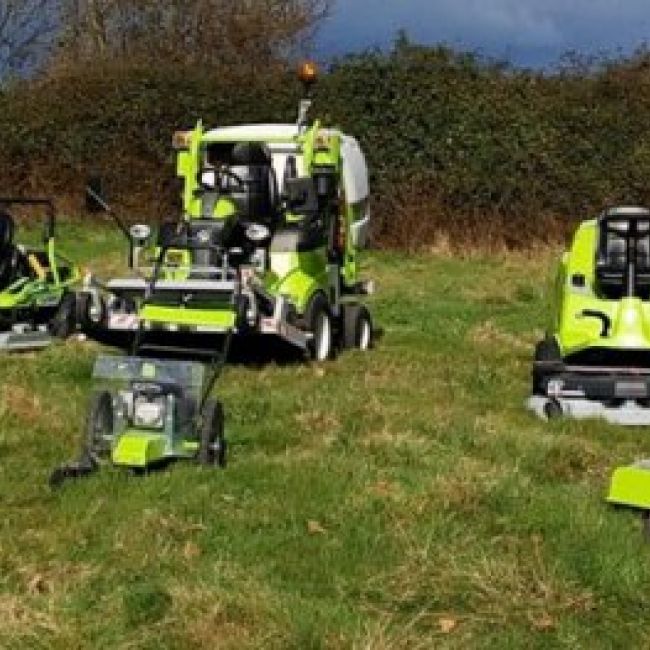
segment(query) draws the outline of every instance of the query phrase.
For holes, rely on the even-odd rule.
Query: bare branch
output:
[[[277,62],[289,58],[309,41],[317,24],[329,11],[332,0],[61,0],[64,27],[62,57],[70,61],[88,60],[106,57],[152,62],[169,61],[192,64],[225,65],[246,65]]]

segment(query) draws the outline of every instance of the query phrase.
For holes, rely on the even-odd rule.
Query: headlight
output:
[[[205,188],[209,190],[215,190],[217,182],[216,172],[213,170],[206,170],[201,172],[200,179],[200,184]]]
[[[211,234],[209,230],[205,229],[198,232],[196,237],[198,241],[202,244],[207,244],[210,242]]]
[[[139,243],[146,242],[149,238],[151,234],[151,229],[148,225],[144,224],[136,224],[131,227],[129,231],[131,239]]]
[[[164,428],[164,423],[166,410],[165,405],[164,396],[157,397],[152,399],[142,396],[138,396],[134,402],[134,426],[153,429],[160,429]]]
[[[269,229],[265,226],[261,224],[252,224],[247,227],[246,234],[247,238],[254,242],[260,242],[268,238],[270,234]]]

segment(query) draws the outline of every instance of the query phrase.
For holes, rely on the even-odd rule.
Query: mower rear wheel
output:
[[[315,295],[306,313],[306,320],[309,329],[312,335],[308,349],[310,357],[313,361],[321,362],[333,357],[334,347],[333,322],[329,305],[325,297],[321,293]]]
[[[356,303],[344,304],[342,307],[342,339],[343,349],[356,349],[364,351],[368,350],[372,346],[373,330],[372,320],[368,310],[364,305]]]
[[[87,293],[80,293],[77,297],[76,318],[82,330],[87,331],[103,326],[105,324],[107,313],[107,308],[103,297],[98,297],[96,302],[91,294]]]
[[[92,395],[86,421],[86,444],[87,450],[91,455],[104,456],[111,452],[111,447],[110,439],[113,435],[114,418],[112,397],[109,391],[96,391]]]
[[[547,337],[536,344],[534,356],[534,362],[552,362],[561,363],[562,359],[559,346],[555,338],[551,337]],[[543,381],[547,375],[543,371],[534,365],[532,374],[533,384],[533,395],[545,395]]]
[[[65,339],[72,335],[76,328],[77,321],[76,318],[76,297],[74,293],[65,293],[62,298],[56,311],[49,323],[49,328],[52,335],[58,338]]]
[[[544,405],[544,413],[548,421],[555,420],[561,418],[564,414],[561,404],[555,399],[549,399]]]
[[[227,443],[225,437],[224,428],[225,420],[223,407],[220,401],[211,399],[206,402],[203,412],[198,459],[199,463],[206,466],[218,465],[220,467],[225,467],[227,460]]]

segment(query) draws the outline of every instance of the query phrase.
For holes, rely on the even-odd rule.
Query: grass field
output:
[[[531,347],[546,323],[553,253],[461,259],[370,254],[366,269],[380,286],[372,308],[385,334],[371,354],[348,353],[325,365],[229,365],[217,389],[226,407],[231,455],[227,470],[207,470],[185,463],[140,479],[111,469],[52,493],[46,483],[51,468],[76,454],[90,386],[89,375],[97,346],[73,341],[40,354],[3,357],[0,384],[0,644],[2,648],[360,648],[609,648],[649,647],[650,633],[643,623],[650,604],[650,550],[642,541],[636,516],[607,508],[602,499],[611,468],[649,450],[648,432],[596,423],[540,423],[521,408],[529,386]],[[105,268],[118,266],[120,241],[107,229],[67,225],[62,232],[74,254]]]

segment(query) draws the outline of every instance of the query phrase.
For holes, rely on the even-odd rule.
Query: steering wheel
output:
[[[240,188],[244,186],[244,180],[234,172],[227,165],[223,165],[213,169],[204,169],[199,173],[198,181],[202,188],[207,191],[212,192],[218,191],[225,192],[230,189],[225,179],[231,179],[235,181],[236,185]],[[214,183],[208,183],[204,182],[203,177],[207,173],[212,173],[214,176]]]
[[[216,171],[222,177],[229,178],[235,181],[238,186],[241,187],[245,184],[242,178],[234,172],[232,170],[229,166],[224,165]]]
[[[8,285],[14,280],[18,267],[20,254],[17,248],[13,245],[9,245],[0,252],[0,291]]]

